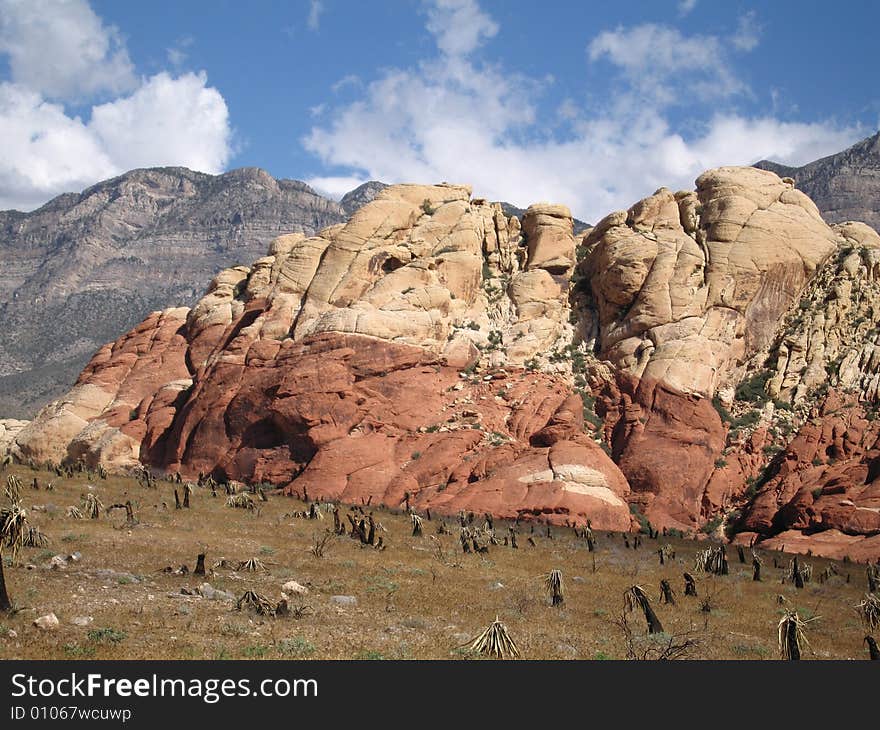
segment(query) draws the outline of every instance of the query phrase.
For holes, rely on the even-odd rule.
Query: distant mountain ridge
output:
[[[385,186],[371,181],[350,192],[339,203],[323,196],[301,181],[276,179],[259,168],[240,168],[215,176],[176,167],[136,169],[76,193],[64,193],[33,212],[0,211],[0,256],[5,264],[0,289],[0,415],[15,417],[32,415],[39,406],[66,391],[95,350],[139,322],[150,311],[176,305],[191,305],[201,296],[205,283],[223,268],[264,255],[271,240],[284,233],[301,232],[311,236],[327,226],[343,222]]]
[[[880,131],[843,151],[817,160],[800,167],[792,167],[766,160],[756,163],[755,167],[771,171],[782,177],[790,177],[795,180],[796,186],[814,200],[826,221],[833,224],[855,219],[880,230]]]

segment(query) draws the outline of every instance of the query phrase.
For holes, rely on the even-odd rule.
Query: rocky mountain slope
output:
[[[266,482],[305,496],[399,506],[407,497],[419,509],[489,511],[495,515],[592,524],[599,529],[625,529],[650,521],[651,525],[858,558],[880,555],[880,496],[877,485],[878,432],[873,423],[880,368],[875,346],[880,318],[880,237],[865,224],[827,225],[808,196],[773,173],[753,168],[719,168],[700,175],[694,191],[660,190],[625,211],[613,212],[577,239],[566,207],[541,202],[517,217],[455,185],[387,187],[349,219],[313,235],[282,235],[253,264],[224,269],[195,307],[158,311],[94,356],[73,389],[27,424],[6,424],[5,442],[19,460],[83,462],[123,470],[145,464],[194,478],[201,472],[245,482]]]
[[[864,222],[875,228],[880,228],[880,132],[839,153],[820,159],[798,168],[790,167],[769,161],[761,161],[755,166],[793,179],[798,188],[811,197],[828,223],[838,223],[851,220]]]
[[[328,225],[341,222],[384,186],[370,182],[345,196],[339,203],[322,197],[300,181],[277,180],[257,168],[242,168],[216,177],[181,168],[138,169],[75,194],[62,195],[32,213],[0,211],[0,255],[5,265],[0,285],[0,415],[18,417],[32,415],[39,407],[67,390],[90,357],[105,342],[130,329],[153,309],[192,304],[203,294],[205,284],[223,267],[251,261],[264,253],[270,241],[282,233],[301,232],[310,235]]]

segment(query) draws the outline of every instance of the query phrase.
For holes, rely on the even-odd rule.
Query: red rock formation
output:
[[[284,235],[254,265],[223,270],[194,309],[160,312],[96,355],[73,390],[13,436],[22,456],[43,460],[81,459],[120,470],[144,463],[169,471],[278,486],[289,493],[398,507],[408,493],[412,505],[441,512],[488,511],[499,517],[533,517],[559,523],[590,520],[599,529],[631,529],[630,503],[655,526],[697,531],[716,518],[772,545],[784,537],[789,548],[870,553],[880,532],[880,430],[858,403],[880,390],[880,342],[845,347],[847,312],[858,312],[852,331],[869,333],[867,320],[880,296],[880,240],[869,231],[830,229],[807,198],[768,172],[726,167],[700,176],[697,194],[664,190],[600,222],[583,243],[573,287],[574,242],[568,210],[546,204],[531,207],[521,224],[460,186],[390,186],[348,222],[311,237]],[[849,400],[833,394],[804,422],[822,373],[834,371]],[[735,393],[745,372],[764,371],[744,399]],[[721,404],[736,411],[736,427],[721,422]],[[836,369],[822,359],[826,351],[837,353]],[[790,433],[797,433],[786,450],[773,455]],[[800,372],[809,374],[809,388],[794,382]]]
[[[583,433],[582,416],[564,382],[542,374],[502,371],[468,379],[423,349],[358,336],[329,334],[298,341],[286,340],[272,359],[247,358],[246,363],[218,361],[196,376],[198,384],[164,440],[164,456],[154,446],[149,457],[169,469],[193,476],[199,472],[247,482],[269,482],[311,497],[399,506],[409,491],[414,505],[448,513],[462,509],[488,511],[502,518],[537,514],[555,522],[591,519],[598,528],[629,529],[626,481],[608,456]],[[145,421],[151,425],[154,413],[148,410]]]
[[[832,391],[783,452],[778,455],[768,471],[765,482],[745,513],[742,524],[744,529],[768,537],[796,529],[810,535],[828,532],[816,545],[814,552],[822,550],[822,554],[844,550],[850,541],[830,539],[832,535],[855,536],[880,536],[880,421],[868,420],[862,406],[842,395]],[[795,543],[789,536],[788,543],[794,548]],[[783,538],[777,537],[772,544],[777,544]]]

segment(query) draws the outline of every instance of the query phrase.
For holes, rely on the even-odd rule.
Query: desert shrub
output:
[[[652,525],[645,515],[639,509],[638,505],[634,504],[630,504],[630,511],[639,523],[640,527],[640,532],[649,535],[653,533]]]
[[[312,654],[317,650],[313,643],[301,637],[293,637],[291,638],[283,639],[279,642],[278,646],[279,652],[286,656],[303,657]]]
[[[91,630],[87,633],[88,640],[97,643],[120,643],[127,638],[127,634],[123,631],[108,627]]]
[[[735,393],[736,400],[747,402],[763,404],[769,400],[765,388],[770,375],[769,372],[764,371],[755,374],[744,380],[737,387]]]

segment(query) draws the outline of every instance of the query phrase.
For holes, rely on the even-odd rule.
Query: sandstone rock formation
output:
[[[281,235],[254,264],[224,269],[193,308],[159,311],[95,356],[70,393],[46,408],[14,438],[17,457],[36,461],[79,460],[117,470],[144,464],[160,469],[278,486],[290,493],[397,507],[403,502],[443,512],[472,511],[625,530],[647,518],[655,527],[732,532],[797,549],[866,555],[876,548],[880,525],[873,461],[880,452],[871,415],[877,398],[880,358],[874,353],[880,302],[876,233],[859,223],[828,227],[809,198],[771,172],[748,168],[720,168],[701,175],[694,192],[659,191],[629,208],[606,216],[577,243],[570,213],[565,207],[541,202],[513,218],[461,185],[396,185],[384,189],[347,221],[312,234]]]
[[[600,359],[610,361],[616,374],[613,386],[604,378],[592,378],[591,387],[600,393],[612,451],[650,521],[683,529],[694,529],[716,461],[724,445],[724,428],[710,400],[718,388],[735,380],[746,360],[770,341],[780,318],[792,305],[813,273],[837,248],[836,237],[808,198],[771,173],[747,168],[719,168],[699,177],[695,193],[661,190],[625,211],[613,213],[598,223],[583,243],[588,253],[578,266],[582,279],[580,308],[589,343]]]
[[[567,313],[567,281],[575,260],[571,216],[562,206],[534,206],[524,215],[525,239],[517,219],[506,219],[499,205],[471,199],[467,187],[402,185],[385,189],[345,224],[328,228],[316,236],[292,234],[276,238],[268,254],[250,266],[221,271],[195,308],[156,312],[132,332],[98,352],[68,395],[46,408],[18,436],[20,457],[37,461],[79,460],[113,469],[147,463],[192,475],[202,472],[221,478],[270,483],[313,496],[398,506],[408,491],[415,505],[453,512],[460,509],[489,511],[498,516],[547,515],[549,520],[590,519],[609,530],[630,528],[627,481],[597,443],[584,433],[581,400],[561,377],[525,371],[521,366],[572,334]],[[482,374],[470,373],[482,355]]]

